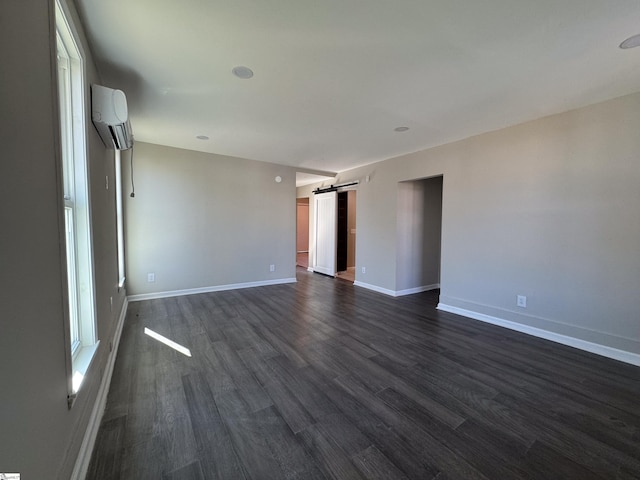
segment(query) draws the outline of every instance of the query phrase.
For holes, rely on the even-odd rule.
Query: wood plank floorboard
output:
[[[438,290],[393,298],[298,268],[297,283],[135,302],[129,305],[104,414],[87,475],[87,480],[348,479],[482,479],[640,479],[640,368],[515,332],[437,310]],[[144,334],[146,327],[189,349],[190,357]]]

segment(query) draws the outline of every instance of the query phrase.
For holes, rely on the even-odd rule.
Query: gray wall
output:
[[[125,194],[127,267],[127,278],[130,294],[149,294],[254,282],[264,282],[295,278],[296,240],[295,170],[279,165],[142,143],[137,143],[134,148],[135,199]],[[129,181],[128,156],[125,160],[125,191]],[[155,283],[147,283],[147,273],[155,273]],[[276,266],[276,272],[268,271],[271,264]],[[274,182],[277,175],[283,178],[281,183]]]
[[[361,180],[358,190],[357,281],[394,292],[399,290],[396,277],[397,229],[397,183],[444,174],[442,233],[441,303],[640,354],[640,320],[637,309],[637,295],[640,290],[640,139],[640,93],[580,109],[344,172],[327,184]],[[518,293],[529,297],[526,310],[515,307]],[[304,196],[321,183],[298,189],[298,196]]]
[[[437,287],[440,282],[442,191],[442,177],[398,183],[397,217],[396,284],[396,291],[401,292],[408,290],[432,288]]]
[[[53,75],[55,70],[54,9],[52,0],[8,0],[0,3],[0,44],[2,63],[0,105],[2,157],[0,163],[1,226],[0,233],[0,388],[0,471],[21,472],[24,479],[69,478],[95,401],[101,375],[108,358],[108,347],[126,292],[117,290],[117,277],[114,191],[105,191],[105,175],[109,176],[113,185],[113,155],[106,151],[92,125],[88,129],[93,237],[95,259],[98,336],[102,341],[74,406],[68,411],[65,352],[68,347],[63,335],[65,318],[65,279],[61,224],[63,206],[59,178],[57,91]],[[90,57],[87,63],[89,81],[99,81]],[[110,296],[114,302],[113,314],[110,308]]]

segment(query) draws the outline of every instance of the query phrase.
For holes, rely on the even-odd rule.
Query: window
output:
[[[64,4],[56,1],[56,28],[58,83],[64,207],[64,234],[66,249],[66,262],[69,314],[65,329],[68,333],[69,383],[70,399],[74,399],[97,347],[95,323],[95,296],[94,291],[89,192],[86,147],[86,121],[84,103],[85,94],[84,67],[80,50],[72,29],[64,13]]]

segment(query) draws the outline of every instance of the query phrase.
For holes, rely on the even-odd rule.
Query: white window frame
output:
[[[61,159],[64,206],[64,233],[66,261],[66,275],[68,291],[68,316],[65,327],[67,341],[69,406],[71,406],[97,349],[95,290],[92,241],[89,178],[89,169],[86,144],[87,126],[85,103],[85,76],[84,55],[64,1],[56,0],[56,34],[61,145]]]

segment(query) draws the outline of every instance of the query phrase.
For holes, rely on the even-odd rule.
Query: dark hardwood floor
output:
[[[640,368],[436,310],[437,291],[394,299],[298,268],[298,283],[130,303],[104,417],[93,453],[88,479],[396,479],[640,479]],[[190,350],[191,358],[143,333],[145,326]]]

